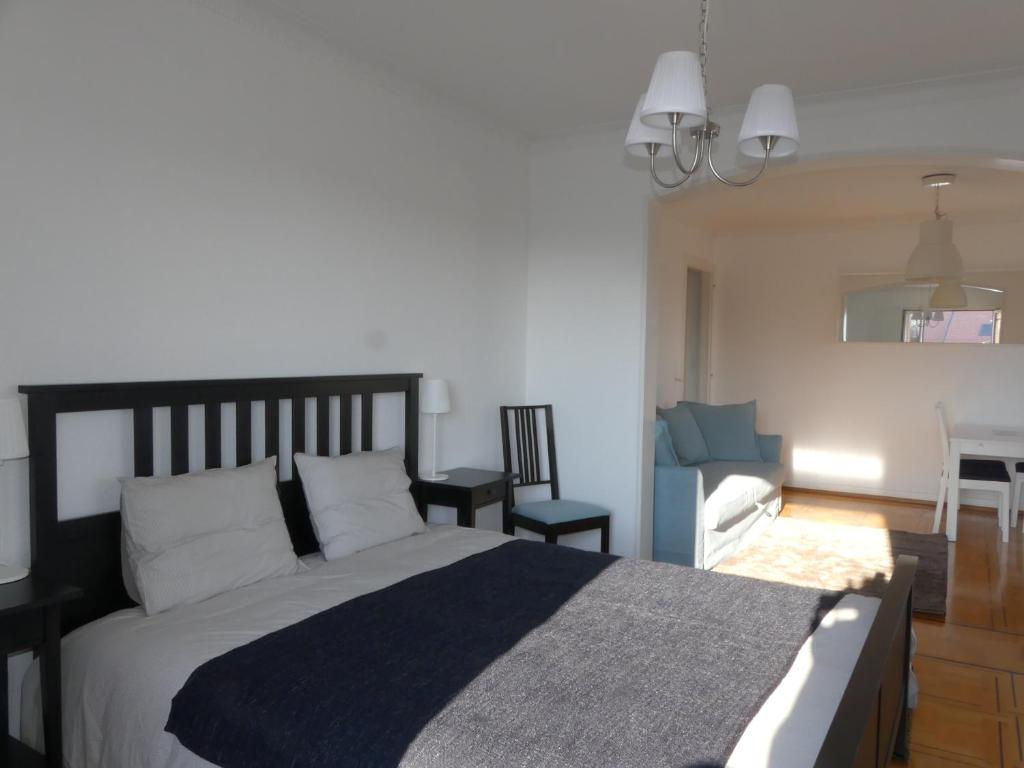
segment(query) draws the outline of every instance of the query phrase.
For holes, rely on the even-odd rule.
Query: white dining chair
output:
[[[1024,493],[1024,462],[1019,462],[1015,464],[1016,478],[1015,487],[1010,508],[1010,527],[1017,527],[1019,512],[1022,501],[1022,493]],[[1024,535],[1024,523],[1021,527],[1021,534]]]
[[[1011,479],[1005,463],[999,460],[975,459],[960,459],[959,488],[963,490],[988,491],[998,495],[998,524],[1002,541],[1009,542]],[[946,499],[950,475],[950,459],[949,436],[944,405],[939,401],[935,407],[939,427],[942,450],[942,467],[940,476],[939,491],[933,524],[933,533],[939,533],[943,508]]]

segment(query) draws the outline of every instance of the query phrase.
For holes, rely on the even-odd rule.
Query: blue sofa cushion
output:
[[[778,495],[784,476],[784,467],[778,463],[735,461],[712,461],[701,465],[699,469],[702,475],[705,500],[704,513],[704,525],[706,529],[724,531],[740,520],[744,519]]]
[[[655,462],[656,466],[678,466],[680,463],[672,442],[668,429],[667,422],[658,417],[655,424]]]
[[[692,465],[708,460],[711,456],[705,438],[690,408],[690,403],[682,402],[669,409],[658,409],[658,415],[665,420],[680,465]]]
[[[755,428],[756,416],[756,400],[744,404],[724,405],[718,406],[699,403],[682,403],[688,406],[705,440],[710,458],[717,461],[761,461],[762,459]]]
[[[597,505],[578,501],[559,499],[523,503],[516,505],[511,512],[546,524],[554,524],[610,515],[609,511]]]

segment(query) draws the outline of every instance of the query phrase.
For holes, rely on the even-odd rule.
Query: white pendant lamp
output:
[[[964,287],[956,280],[940,282],[933,292],[930,301],[930,307],[937,309],[960,309],[968,307],[968,299]]]
[[[905,278],[908,283],[946,283],[959,281],[963,275],[963,264],[959,251],[953,241],[953,222],[940,210],[939,201],[940,190],[952,184],[955,180],[955,174],[933,174],[922,178],[923,186],[936,190],[934,219],[920,223],[919,241],[911,255],[907,265]]]
[[[912,283],[926,283],[947,280],[955,280],[962,277],[963,271],[962,261],[958,250],[953,242],[953,223],[948,219],[921,222],[920,229],[919,242],[912,253],[907,265],[906,281]]]
[[[665,189],[677,189],[706,164],[713,176],[728,186],[741,187],[751,185],[765,172],[770,158],[790,155],[798,151],[799,139],[792,92],[785,85],[771,84],[759,86],[752,93],[739,136],[738,147],[742,154],[761,160],[760,168],[746,180],[727,179],[717,170],[713,156],[713,145],[720,132],[719,125],[712,121],[708,100],[708,57],[707,48],[709,0],[701,0],[700,46],[699,53],[687,51],[668,51],[658,57],[647,92],[642,99],[626,137],[626,149],[630,154],[649,155],[650,174],[656,184]],[[659,177],[654,160],[663,147],[672,159],[681,177],[674,181],[666,181]],[[657,129],[659,133],[641,133],[637,122],[651,129]]]

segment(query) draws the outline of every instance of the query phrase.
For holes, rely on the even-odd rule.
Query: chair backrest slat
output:
[[[552,499],[559,499],[558,475],[555,449],[552,410],[552,405],[531,405],[527,406],[500,406],[501,430],[504,466],[505,472],[514,472],[518,474],[514,487],[550,485]],[[541,442],[541,423],[544,431],[544,451]],[[543,412],[543,419],[538,419],[538,412]]]

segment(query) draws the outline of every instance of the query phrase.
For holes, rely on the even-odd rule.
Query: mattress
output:
[[[148,618],[140,608],[119,611],[74,631],[63,640],[64,760],[70,768],[138,768],[206,768],[209,764],[187,750],[164,730],[172,699],[197,667],[230,650],[348,600],[381,589],[416,574],[444,566],[509,541],[503,534],[449,526],[432,526],[424,533],[327,563],[317,555],[304,558],[308,570],[293,575],[271,579]],[[812,766],[879,605],[874,597],[845,596],[806,641],[785,677],[749,724],[727,763],[730,768],[796,768]],[[38,671],[32,668],[23,687],[23,740],[38,748],[42,744]]]

